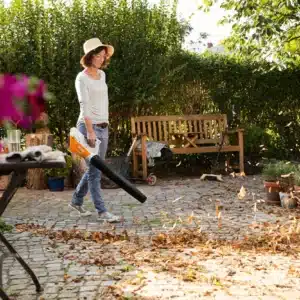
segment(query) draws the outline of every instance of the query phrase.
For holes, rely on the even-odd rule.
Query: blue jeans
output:
[[[105,205],[101,195],[101,171],[95,167],[89,164],[87,170],[82,177],[73,195],[72,199],[72,203],[79,206],[82,206],[84,197],[87,195],[88,191],[90,191],[91,197],[95,207],[99,214],[100,213],[106,212]],[[108,143],[108,128],[101,128],[94,125],[93,124],[93,128],[95,132],[96,136],[101,142],[98,155],[103,159],[105,159]],[[84,136],[88,136],[87,135],[86,127],[84,123],[78,123],[77,128]]]

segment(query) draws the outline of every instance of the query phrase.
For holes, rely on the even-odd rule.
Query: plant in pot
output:
[[[297,200],[294,196],[293,189],[294,191],[295,179],[295,172],[291,169],[295,167],[292,164],[290,171],[292,172],[282,175],[281,176],[279,183],[280,183],[281,191],[279,194],[282,208],[289,208],[287,209],[295,208],[297,205]]]
[[[294,176],[294,191],[299,192],[300,194],[300,165],[296,165],[296,170]]]
[[[279,182],[281,189],[281,191],[287,193],[291,192],[294,188],[295,180],[295,175],[297,171],[297,166],[294,164],[290,162],[285,162],[283,161],[278,163],[278,170],[280,173]]]
[[[264,186],[266,190],[267,194],[267,203],[271,204],[280,205],[280,197],[279,193],[283,191],[284,192],[288,192],[293,186],[294,178],[293,174],[295,171],[295,166],[288,162],[282,161],[278,161],[280,162],[270,163],[266,164],[263,168],[262,173],[264,181]]]
[[[266,202],[272,204],[280,205],[280,199],[279,194],[280,190],[280,186],[278,178],[278,172],[276,168],[276,164],[274,163],[268,163],[263,167],[262,174],[264,181],[264,186],[267,194],[267,198]]]
[[[300,165],[297,165],[297,170],[295,176],[295,183],[294,187],[293,196],[296,200],[296,206],[298,205],[300,208]]]
[[[72,168],[72,159],[70,155],[66,155],[68,156],[65,156],[66,163],[66,167],[62,168],[48,169],[45,171],[47,178],[48,187],[50,191],[63,191],[64,189],[65,184],[65,180],[70,174],[70,172]]]

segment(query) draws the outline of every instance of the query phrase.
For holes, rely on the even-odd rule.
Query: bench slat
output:
[[[170,122],[166,122],[168,123],[168,133],[169,137],[172,135],[173,131],[172,126],[172,122],[168,121]]]
[[[152,133],[152,127],[151,129],[152,125],[153,122],[151,122],[147,121],[146,124],[146,128],[148,128],[148,134],[150,138],[153,138],[154,137]]]
[[[188,132],[193,131],[192,126],[191,120],[188,120],[187,123],[187,128]]]
[[[158,139],[159,141],[163,141],[162,126],[162,122],[160,121],[158,121],[158,136],[159,134]]]
[[[142,121],[142,133],[147,133],[146,126],[146,125],[145,121]]]
[[[179,120],[178,123],[178,127],[177,131],[180,132],[184,129],[184,123],[183,125],[182,120]]]
[[[193,120],[193,127],[195,132],[198,132],[199,130],[197,127],[197,121],[195,120]],[[199,139],[199,134],[197,134],[197,138]]]
[[[137,133],[138,135],[142,133],[141,123],[140,122],[136,123],[137,127],[136,125],[137,129]]]
[[[203,135],[203,139],[207,139],[208,137],[208,125],[207,120],[204,120],[203,125],[203,130],[204,128],[203,132],[204,134]]]
[[[157,125],[156,127],[157,124],[156,123],[158,122],[154,121],[153,124],[153,136],[154,140],[157,140],[158,139],[157,130]]]
[[[163,139],[166,143],[168,140],[167,125],[167,122],[165,121],[163,121],[163,127],[164,135],[164,139]]]

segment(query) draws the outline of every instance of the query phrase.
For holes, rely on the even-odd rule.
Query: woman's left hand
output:
[[[95,147],[96,141],[96,135],[94,131],[90,131],[92,132],[88,132],[87,137],[87,141],[89,146],[93,148]]]

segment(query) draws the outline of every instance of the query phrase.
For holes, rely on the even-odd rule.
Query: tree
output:
[[[197,40],[190,40],[189,43],[190,48],[194,51],[197,52],[206,46],[207,42],[207,38],[209,37],[209,34],[205,32],[200,32],[198,37]]]
[[[228,13],[221,22],[232,24],[232,32],[229,38],[225,40],[225,45],[237,55],[244,56],[250,56],[259,62],[263,59],[271,62],[280,69],[291,67],[300,66],[300,0],[205,0],[205,6],[200,7],[208,9],[212,5],[220,2],[222,8],[228,11]]]

